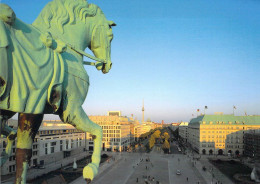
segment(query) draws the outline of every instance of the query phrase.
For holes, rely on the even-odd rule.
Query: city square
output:
[[[229,0],[209,1],[169,0],[161,1],[137,0],[125,1],[109,0],[54,0],[26,1],[0,0],[0,184],[57,184],[82,184],[132,184],[136,183],[149,184],[252,184],[260,182],[260,97],[259,89],[260,77],[260,13],[260,2],[251,0],[245,1]]]

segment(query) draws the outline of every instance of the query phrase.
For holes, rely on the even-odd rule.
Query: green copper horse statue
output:
[[[26,183],[26,175],[28,164],[32,155],[32,145],[33,141],[42,121],[44,114],[57,114],[63,122],[71,124],[76,128],[85,132],[89,132],[93,136],[94,142],[94,150],[91,163],[84,167],[83,172],[83,176],[88,183],[97,175],[100,161],[102,138],[102,131],[101,127],[90,120],[82,108],[82,105],[87,95],[89,84],[89,78],[85,70],[83,65],[87,63],[93,65],[104,73],[108,73],[112,65],[110,57],[111,47],[111,42],[113,38],[112,29],[115,23],[107,20],[99,7],[84,0],[54,0],[46,5],[36,20],[30,25],[23,22],[16,17],[14,12],[8,5],[0,4],[0,127],[1,133],[7,137],[8,143],[5,152],[2,153],[2,162],[6,161],[11,152],[11,146],[17,136],[16,161],[16,183]],[[12,117],[15,113],[19,113],[18,118],[18,127],[17,132],[6,125],[6,121]],[[88,57],[97,61],[96,63],[83,62],[83,55]],[[88,55],[84,51],[87,47],[94,53],[95,57]]]

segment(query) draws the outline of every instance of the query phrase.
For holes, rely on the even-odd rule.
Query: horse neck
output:
[[[42,33],[49,32],[52,34],[53,38],[53,39],[57,39],[62,41],[76,48],[81,50],[85,50],[88,45],[90,41],[90,38],[88,38],[87,34],[89,31],[86,25],[82,23],[78,23],[71,25],[64,25],[63,28],[63,32],[55,25],[54,24],[50,26],[50,27],[43,23],[38,21],[36,21],[33,23],[33,27],[34,26],[42,32]]]

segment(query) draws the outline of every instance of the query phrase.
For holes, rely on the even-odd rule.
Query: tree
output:
[[[163,142],[162,149],[163,149],[165,153],[169,153],[168,152],[170,148],[170,145],[168,141],[165,139],[164,144]]]
[[[164,136],[165,140],[168,140],[170,137],[168,133],[166,132],[164,132]]]
[[[163,149],[169,149],[170,147],[170,145],[168,141],[166,140],[165,140],[162,146]]]
[[[155,142],[155,137],[152,135],[149,140],[149,147],[150,149],[154,146]]]
[[[161,132],[160,130],[156,130],[153,134],[155,138],[160,138]]]

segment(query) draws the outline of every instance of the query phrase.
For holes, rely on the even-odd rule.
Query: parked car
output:
[[[176,175],[181,175],[181,171],[179,170],[177,170],[176,173]]]

